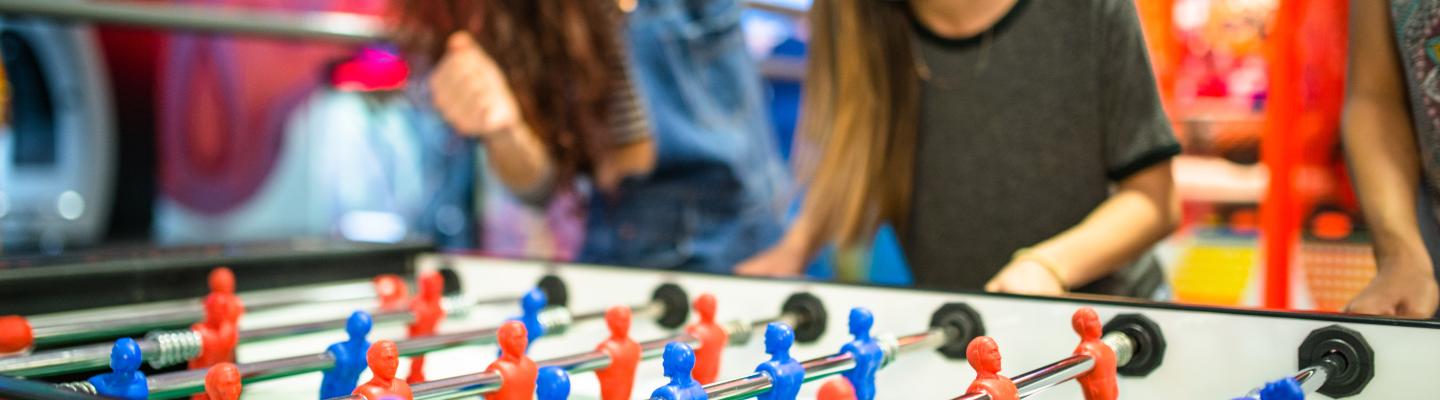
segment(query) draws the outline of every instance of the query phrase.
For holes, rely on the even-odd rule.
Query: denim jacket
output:
[[[755,61],[747,54],[740,23],[743,6],[738,0],[640,0],[638,8],[628,15],[627,37],[635,79],[650,115],[658,156],[653,174],[624,181],[615,196],[591,196],[581,262],[726,273],[737,263],[775,243],[781,236],[786,176],[768,120],[761,81]]]

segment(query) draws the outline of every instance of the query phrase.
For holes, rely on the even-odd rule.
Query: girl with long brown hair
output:
[[[1129,0],[1034,1],[1022,0],[815,0],[810,19],[812,34],[801,131],[804,153],[799,161],[808,190],[802,214],[780,244],[738,268],[739,273],[767,275],[797,275],[822,243],[836,241],[847,247],[868,238],[882,222],[895,225],[917,286],[1053,295],[1101,282],[1113,284],[1099,291],[1144,296],[1162,280],[1154,264],[1128,269],[1177,224],[1178,210],[1169,160],[1180,151],[1161,106],[1133,5]]]
[[[544,205],[556,192],[569,191],[589,195],[584,244],[579,261],[649,267],[729,272],[734,265],[774,242],[781,233],[780,185],[784,171],[763,113],[759,74],[746,52],[739,27],[739,0],[495,0],[483,1],[399,0],[400,42],[433,66],[429,83],[437,110],[457,133],[480,138],[490,167],[509,190],[534,205]]]

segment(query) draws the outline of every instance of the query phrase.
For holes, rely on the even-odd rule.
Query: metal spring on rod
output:
[[[78,382],[72,382],[56,384],[56,388],[92,395],[98,395],[96,388],[91,383],[84,381],[80,381]]]
[[[151,367],[158,369],[182,363],[198,356],[202,350],[203,340],[199,334],[190,330],[177,330],[173,331],[152,332],[148,334],[145,339],[156,344],[156,350],[153,356],[147,354]]]
[[[747,343],[750,339],[754,331],[752,322],[744,319],[740,319],[729,322],[726,327],[730,345],[739,345]]]
[[[447,311],[450,317],[463,317],[469,314],[469,313],[473,308],[470,301],[462,295],[458,294],[454,295],[448,296],[442,298],[442,308]]]
[[[564,307],[552,307],[541,311],[537,318],[544,327],[547,333],[552,331],[558,333],[562,332],[570,326],[573,322],[573,317],[569,310]]]
[[[886,333],[888,334],[882,334],[875,337],[877,343],[882,349],[883,357],[881,365],[883,366],[887,366],[897,358],[900,348],[900,344],[898,339],[895,335]]]

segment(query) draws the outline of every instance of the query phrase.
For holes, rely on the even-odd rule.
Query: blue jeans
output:
[[[786,176],[768,120],[758,68],[746,51],[740,24],[742,5],[737,0],[643,0],[629,16],[627,31],[634,76],[650,115],[658,157],[655,171],[649,176],[625,181],[615,197],[592,196],[587,221],[585,244],[580,255],[580,261],[657,268],[729,273],[735,264],[773,244],[781,236]]]

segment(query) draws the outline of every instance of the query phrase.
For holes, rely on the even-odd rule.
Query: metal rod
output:
[[[416,399],[433,400],[464,398],[492,392],[499,389],[502,383],[498,375],[485,372],[419,383],[411,387]],[[609,367],[612,360],[600,350],[583,353],[536,362],[541,367],[557,366],[572,374],[584,373]],[[680,342],[695,346],[700,345],[696,339],[683,332],[665,337],[638,343],[641,349],[641,360],[650,360],[661,356],[666,345],[672,342]],[[722,325],[731,338],[742,337],[747,341],[750,336],[746,333],[774,321],[783,320],[796,321],[796,316],[787,314],[776,318],[769,318],[754,322],[736,320]],[[359,398],[352,396],[340,399],[354,400]],[[733,342],[738,345],[744,342]]]
[[[1331,354],[1322,359],[1322,363],[1308,367],[1296,373],[1293,377],[1297,382],[1301,384],[1302,390],[1306,393],[1315,393],[1327,381],[1329,377],[1335,373],[1337,364],[1324,362],[1331,357],[1338,357],[1340,356]]]
[[[1316,363],[1300,370],[1289,377],[1300,384],[1303,394],[1314,394],[1329,378],[1340,370],[1345,361],[1342,355],[1332,353],[1324,356]],[[1255,388],[1239,399],[1248,399],[1257,400],[1261,399],[1261,388]]]
[[[200,298],[148,303],[76,312],[68,312],[28,317],[36,347],[42,348],[71,343],[136,335],[157,330],[182,328],[203,319],[204,311]],[[271,290],[238,294],[248,311],[261,311],[293,306],[371,300],[375,298],[374,290],[368,280],[277,290]],[[0,0],[1,5],[12,0]]]
[[[106,318],[57,324],[37,325],[32,324],[32,332],[35,347],[46,347],[93,340],[101,340],[140,334],[153,330],[170,329],[186,326],[199,320],[194,314],[182,311],[173,311],[162,313],[131,315],[121,312],[116,312]]]
[[[379,18],[348,13],[328,12],[295,12],[267,11],[229,7],[85,1],[19,0],[0,0],[0,14],[19,14],[65,20],[208,32],[254,35],[298,39],[319,39],[343,42],[360,43],[382,41],[388,36]]]
[[[0,374],[29,378],[95,370],[105,368],[109,362],[111,343],[99,343],[91,345],[44,351],[14,357],[0,358]],[[143,357],[153,368],[160,369],[185,362],[198,355],[201,347],[201,338],[196,332],[187,329],[168,331],[153,331],[137,341],[141,348]],[[345,318],[331,319],[263,328],[241,330],[238,334],[241,343],[253,343],[266,340],[343,328],[349,319]],[[411,315],[407,309],[370,310],[375,324],[407,323],[411,321]],[[501,302],[510,303],[520,296],[508,298],[487,299],[457,306],[449,304],[461,302],[457,297],[447,298],[447,313],[460,314],[480,305]],[[582,320],[595,318],[587,315]]]
[[[1095,361],[1092,357],[1081,355],[1074,355],[1069,357],[1013,377],[1012,380],[1018,389],[1018,398],[1024,398],[1044,391],[1059,384],[1072,380],[1079,376],[1089,372],[1094,368]],[[1118,331],[1109,333],[1102,337],[1102,341],[1115,352],[1118,366],[1124,366],[1133,358],[1134,348],[1134,341],[1127,334]],[[990,395],[983,393],[961,395],[952,400],[991,400]]]
[[[503,383],[500,375],[490,372],[482,372],[449,378],[424,382],[412,386],[412,391],[416,399],[432,400],[466,398],[497,391]],[[604,352],[593,351],[536,362],[539,367],[556,366],[574,374],[593,371],[609,367],[612,360]],[[694,343],[694,339],[685,334],[677,334],[660,339],[640,343],[642,360],[652,359],[660,356],[666,344],[673,341],[683,341]],[[343,399],[356,399],[352,396]]]
[[[1018,395],[1022,398],[1044,391],[1059,384],[1071,380],[1092,370],[1095,364],[1095,360],[1089,356],[1075,355],[1012,378],[1018,390]]]
[[[77,392],[63,389],[45,383],[0,376],[0,398],[19,400],[83,400],[104,399],[93,394]]]
[[[745,399],[769,392],[773,384],[769,376],[762,373],[756,373],[748,376],[728,381],[715,383],[704,387],[708,398],[714,400],[722,400]],[[885,362],[881,365],[886,365],[899,354],[906,353],[924,348],[934,348],[945,342],[955,332],[945,329],[934,329],[925,332],[897,338],[890,336],[881,336],[877,337],[885,354]],[[854,360],[850,353],[842,352],[800,362],[805,371],[804,381],[809,382],[845,372],[855,368]]]
[[[305,355],[236,365],[245,383],[274,379],[322,370],[333,366],[333,358],[327,351],[315,354]],[[400,357],[407,357],[466,345],[493,342],[499,327],[488,328],[395,341]],[[151,399],[164,399],[182,397],[203,391],[204,377],[209,368],[202,368],[172,373],[153,375],[147,378]],[[565,307],[553,307],[541,312],[540,319],[548,334],[560,331],[576,322],[603,317],[603,313],[586,313],[574,318]],[[649,304],[635,308],[647,309]]]

